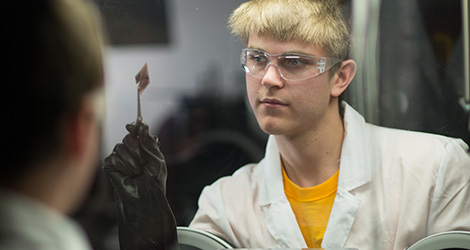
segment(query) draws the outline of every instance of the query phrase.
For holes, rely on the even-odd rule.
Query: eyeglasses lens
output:
[[[326,58],[322,57],[315,57],[306,55],[292,54],[288,54],[270,55],[262,51],[249,49],[245,49],[242,53],[241,60],[242,65],[245,72],[253,76],[258,77],[263,76],[270,65],[276,66],[279,72],[284,79],[294,81],[310,78],[320,74],[327,70],[326,67]]]

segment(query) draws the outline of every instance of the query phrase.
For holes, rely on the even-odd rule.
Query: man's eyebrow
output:
[[[289,51],[278,54],[281,55],[285,55],[298,54],[302,55],[318,57],[323,57],[319,55],[313,55],[309,54],[304,51],[296,50],[291,50],[293,51]],[[246,48],[251,49],[253,49],[262,51],[268,53],[270,53],[258,47],[253,46],[249,46]]]
[[[264,50],[258,47],[250,46],[246,47],[249,49],[252,49],[264,51]]]
[[[294,50],[290,51],[282,53],[283,54],[288,54],[286,55],[293,54],[297,54],[309,56],[319,57],[323,57],[320,55],[313,55],[301,50]]]

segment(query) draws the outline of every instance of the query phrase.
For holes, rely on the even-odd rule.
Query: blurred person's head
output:
[[[100,141],[100,120],[102,105],[103,74],[102,55],[102,38],[100,33],[98,16],[90,2],[83,0],[36,0],[31,2],[11,1],[6,4],[5,13],[2,17],[4,49],[6,55],[3,69],[4,81],[2,113],[6,115],[2,127],[2,141],[3,145],[0,184],[45,202],[62,212],[71,212],[77,205],[89,186],[96,167]],[[62,193],[68,192],[68,196]]]

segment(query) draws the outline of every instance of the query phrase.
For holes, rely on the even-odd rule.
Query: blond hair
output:
[[[280,41],[287,41],[292,40],[320,47],[328,52],[330,57],[345,59],[349,56],[350,32],[348,23],[339,0],[253,0],[241,4],[231,15],[228,22],[229,27],[233,33],[241,38],[244,42],[248,42],[249,34],[269,35]]]

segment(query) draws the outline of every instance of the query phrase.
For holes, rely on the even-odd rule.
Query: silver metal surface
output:
[[[464,40],[463,38],[464,44],[463,42],[464,50],[464,72],[465,90],[464,97],[467,104],[470,104],[470,29],[470,19],[469,15],[470,11],[470,5],[468,0],[462,0],[462,8],[463,28],[463,32]]]
[[[352,26],[353,36],[351,53],[357,64],[357,72],[354,80],[350,87],[351,91],[351,102],[356,109],[365,117],[367,121],[374,124],[378,124],[379,120],[379,60],[378,56],[379,36],[379,19],[381,0],[358,0],[352,2]]]

